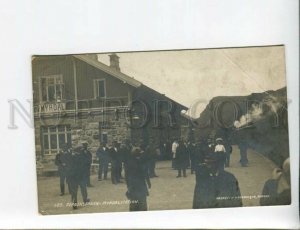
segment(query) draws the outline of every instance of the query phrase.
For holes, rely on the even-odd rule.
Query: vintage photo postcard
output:
[[[64,55],[37,55],[32,57],[32,70],[36,163],[39,211],[43,215],[137,211],[222,208],[257,206],[289,205],[291,201],[290,182],[287,95],[285,72],[285,46],[276,46],[183,50]]]

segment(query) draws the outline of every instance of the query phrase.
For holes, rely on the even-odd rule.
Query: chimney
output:
[[[114,53],[110,55],[109,54],[110,60],[110,67],[114,69],[115,70],[120,71],[119,60],[119,56],[118,56]]]

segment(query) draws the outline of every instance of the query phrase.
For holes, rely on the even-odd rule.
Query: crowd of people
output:
[[[101,143],[96,152],[99,164],[98,171],[98,181],[107,180],[108,178],[109,167],[110,165],[110,176],[112,184],[116,185],[120,183],[124,183],[123,179],[124,179],[128,189],[126,196],[133,202],[130,202],[130,210],[134,211],[143,210],[147,207],[146,201],[146,197],[148,194],[148,188],[151,187],[150,178],[158,177],[155,172],[155,164],[159,153],[152,140],[149,144],[142,144],[137,147],[132,145],[129,140],[126,140],[121,144],[116,141],[112,142],[112,146],[107,146],[106,143]],[[60,194],[62,197],[65,193],[65,184],[68,184],[68,190],[71,195],[71,201],[73,205],[73,209],[77,209],[78,205],[77,198],[78,187],[80,187],[83,202],[85,203],[90,202],[87,191],[87,187],[94,187],[90,182],[91,165],[93,161],[91,152],[88,149],[88,143],[83,141],[82,145],[73,149],[65,143],[61,150],[56,156],[55,163],[58,167],[58,171],[60,179]]]
[[[230,156],[232,152],[232,148],[229,142],[219,137],[214,140],[211,139],[203,140],[197,143],[176,139],[171,143],[163,145],[165,153],[169,149],[172,160],[172,168],[177,171],[177,178],[183,177],[187,177],[187,169],[190,169],[191,174],[196,174],[196,183],[194,191],[193,208],[237,207],[242,206],[242,201],[238,182],[234,175],[224,170],[225,168],[230,166]],[[149,194],[148,190],[151,186],[150,178],[158,177],[155,171],[156,160],[161,157],[161,149],[152,139],[148,144],[144,143],[134,145],[128,140],[124,140],[123,144],[114,141],[110,147],[105,143],[101,143],[96,152],[99,165],[98,172],[98,181],[108,180],[108,173],[110,170],[110,178],[113,185],[121,183],[126,183],[127,189],[126,196],[130,201],[129,211],[143,211],[147,210],[147,197]],[[90,180],[90,176],[92,160],[92,155],[89,150],[87,142],[83,142],[82,145],[73,149],[65,143],[62,149],[57,155],[55,161],[58,168],[60,179],[60,187],[61,195],[65,195],[65,181],[67,184],[73,206],[73,209],[77,209],[77,192],[79,186],[81,192],[83,203],[90,202],[87,191],[87,187],[92,187]],[[247,148],[243,142],[240,146],[241,166],[247,166],[248,162],[247,155]],[[275,181],[271,181],[264,187],[264,194],[268,190],[272,190]]]

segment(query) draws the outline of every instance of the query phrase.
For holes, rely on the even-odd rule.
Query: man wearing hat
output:
[[[237,180],[234,175],[219,168],[218,158],[214,156],[209,156],[205,158],[204,163],[197,164],[196,171],[196,184],[194,192],[193,205],[193,209],[212,208],[237,207],[242,207],[242,201],[240,191]]]
[[[221,170],[224,170],[225,163],[226,157],[226,150],[224,145],[223,144],[223,139],[221,138],[217,138],[216,140],[216,144],[214,152],[216,156],[219,160],[218,163],[219,161],[219,166]]]

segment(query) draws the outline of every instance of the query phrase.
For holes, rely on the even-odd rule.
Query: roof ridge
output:
[[[85,62],[90,65],[94,66],[94,67],[99,69],[113,76],[134,87],[139,87],[143,84],[141,82],[121,72],[117,71],[113,69],[101,62],[94,60],[89,57],[85,55],[71,55],[78,59]]]

